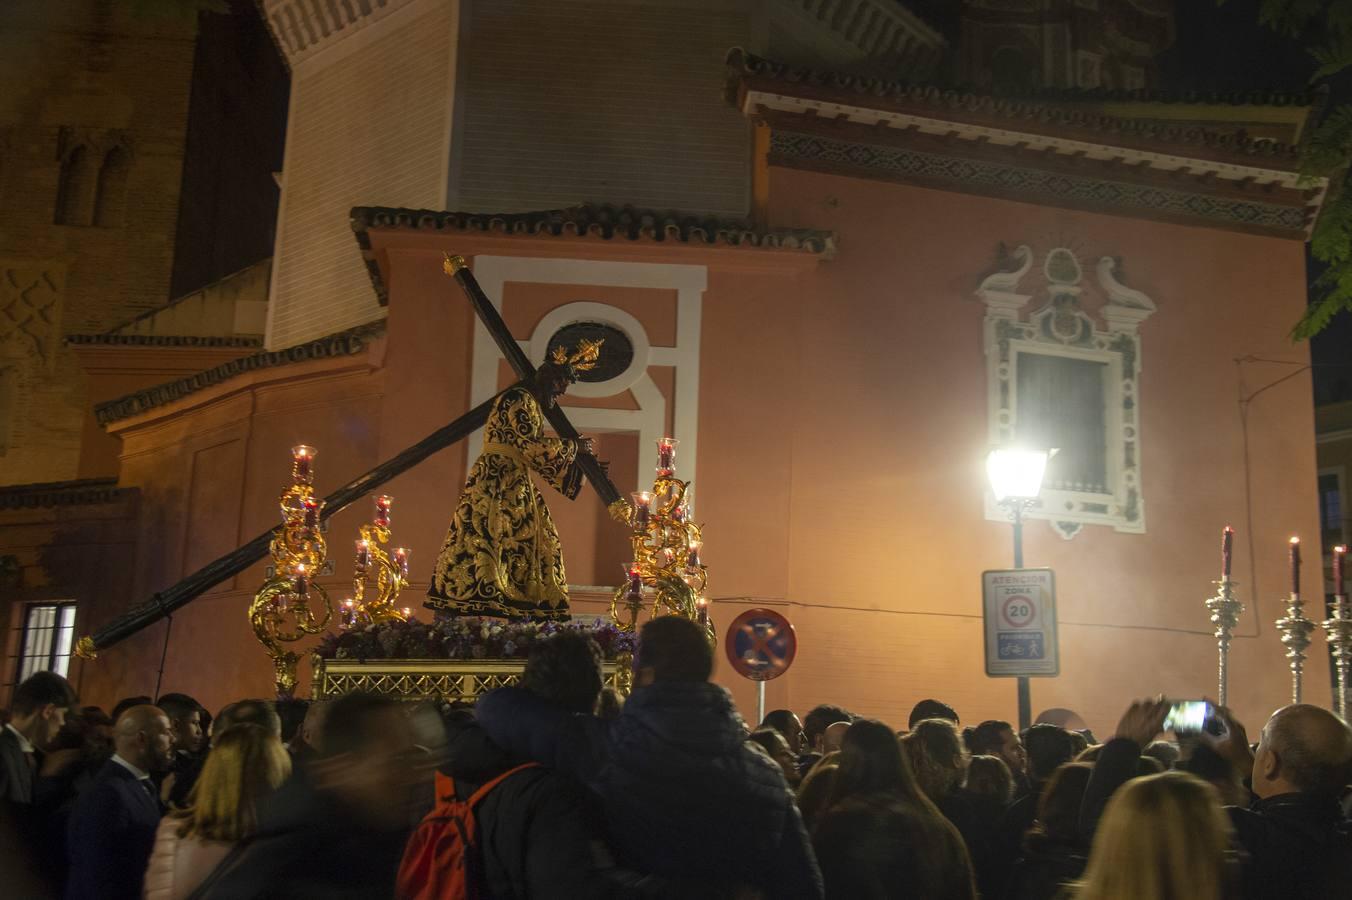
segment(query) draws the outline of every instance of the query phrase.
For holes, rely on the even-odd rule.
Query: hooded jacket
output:
[[[705,682],[663,682],[636,689],[614,721],[568,714],[522,690],[508,687],[482,697],[477,706],[478,720],[489,736],[513,755],[533,759],[572,775],[590,787],[601,799],[607,824],[622,864],[669,878],[694,878],[705,884],[705,897],[749,887],[775,899],[820,898],[823,894],[821,878],[798,808],[779,768],[769,758],[746,745],[747,731],[725,688]]]

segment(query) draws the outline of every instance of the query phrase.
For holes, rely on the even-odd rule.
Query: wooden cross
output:
[[[525,383],[532,383],[536,376],[536,369],[511,334],[498,311],[483,291],[462,257],[445,254],[444,271],[456,279],[470,301],[479,319],[483,323],[518,378]],[[594,455],[578,453],[577,463],[604,503],[610,508],[621,499],[619,492]],[[578,440],[580,435],[558,403],[543,407],[545,416],[561,438]]]

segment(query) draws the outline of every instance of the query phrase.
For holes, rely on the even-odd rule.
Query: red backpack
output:
[[[457,798],[453,779],[439,772],[435,776],[436,805],[419,824],[408,841],[397,875],[397,896],[403,900],[475,900],[483,895],[483,876],[475,813],[476,805],[505,779],[522,770],[539,766],[533,762],[514,767],[490,780],[464,801]]]

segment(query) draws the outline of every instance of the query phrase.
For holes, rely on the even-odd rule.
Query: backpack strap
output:
[[[520,771],[532,768],[539,768],[540,764],[536,762],[528,762],[505,771],[484,784],[468,798],[466,802],[471,808],[477,805],[481,800],[504,780]]]

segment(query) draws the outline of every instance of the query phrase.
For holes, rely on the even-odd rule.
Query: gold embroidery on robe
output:
[[[536,399],[528,388],[518,386],[503,392],[494,405],[486,425],[484,447],[469,476],[437,561],[426,606],[435,610],[457,614],[548,619],[568,617],[567,581],[557,531],[543,498],[529,477],[532,470],[571,500],[581,488],[582,474],[576,463],[578,442],[545,436],[543,415]]]

